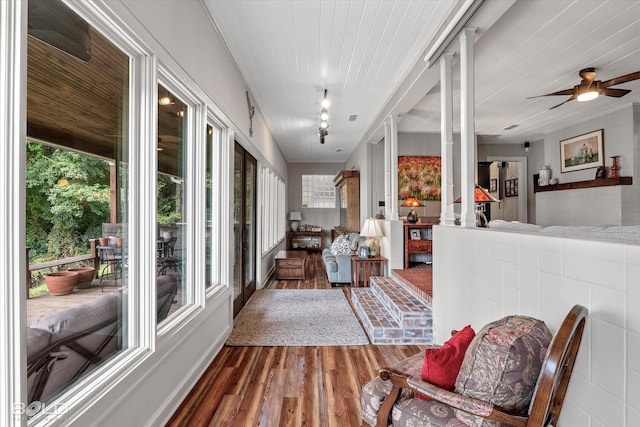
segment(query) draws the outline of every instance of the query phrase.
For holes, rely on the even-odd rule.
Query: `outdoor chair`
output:
[[[471,426],[495,426],[538,427],[557,424],[581,340],[587,316],[587,308],[576,304],[566,316],[561,326],[548,344],[544,343],[546,325],[541,321],[524,316],[510,316],[487,325],[475,336],[464,353],[464,358],[455,382],[455,391],[446,390],[423,380],[425,352],[409,357],[393,367],[379,369],[379,376],[365,384],[362,393],[362,413],[363,425],[388,426],[460,427]]]
[[[181,259],[176,253],[175,246],[177,241],[177,237],[172,237],[169,241],[165,242],[163,246],[163,253],[158,259],[159,275],[166,275],[168,269],[172,269],[177,272],[181,272]]]

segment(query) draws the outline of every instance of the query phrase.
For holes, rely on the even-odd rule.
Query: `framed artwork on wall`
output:
[[[603,128],[595,131],[560,141],[560,160],[562,173],[604,166],[603,133]]]
[[[404,200],[413,197],[421,201],[437,201],[441,200],[440,188],[441,182],[441,157],[437,156],[398,156],[398,195],[399,199]]]

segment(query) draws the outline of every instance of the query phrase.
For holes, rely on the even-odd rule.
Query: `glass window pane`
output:
[[[185,119],[188,109],[187,105],[165,87],[158,85],[158,140],[157,144],[158,162],[157,185],[157,221],[158,225],[157,254],[157,261],[158,283],[159,288],[166,283],[177,282],[178,290],[174,303],[170,305],[169,316],[179,308],[187,303],[186,287],[182,285],[184,281],[185,273],[183,266],[187,256],[186,243],[186,233],[187,227],[185,211],[184,195],[186,190],[185,173],[186,152],[187,148]]]
[[[214,227],[214,223],[218,218],[218,205],[216,202],[219,198],[219,190],[218,173],[219,161],[216,154],[219,152],[220,144],[221,132],[219,128],[207,124],[207,154],[206,177],[206,232],[205,277],[207,289],[220,282],[219,275],[219,238]]]
[[[302,207],[309,208],[335,208],[335,189],[332,175],[302,175]]]
[[[27,93],[26,244],[30,248],[29,263],[31,278],[30,298],[27,302],[27,351],[28,403],[49,401],[122,349],[127,348],[127,305],[121,291],[128,285],[128,153],[129,57],[86,22],[57,0],[29,0],[29,30],[27,60]],[[75,283],[63,289],[55,288],[53,281],[61,275],[70,276]],[[56,37],[62,29],[69,37]]]

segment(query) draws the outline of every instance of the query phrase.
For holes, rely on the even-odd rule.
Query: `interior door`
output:
[[[234,318],[255,290],[256,254],[256,195],[257,161],[236,142],[234,161],[234,239],[235,245],[233,298],[234,296]]]

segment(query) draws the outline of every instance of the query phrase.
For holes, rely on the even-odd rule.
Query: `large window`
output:
[[[128,221],[130,210],[129,183],[129,57],[103,35],[60,2],[53,0],[29,0],[27,71],[27,100],[26,231],[25,242],[31,249],[29,263],[32,281],[27,308],[27,366],[29,415],[37,415],[43,403],[50,401],[74,383],[130,345],[127,333],[129,314],[126,291],[129,283],[129,256]],[[52,279],[62,275],[76,281],[63,291],[54,291]]]
[[[169,314],[187,303],[188,286],[184,286],[185,271],[184,267],[187,256],[187,229],[188,225],[185,198],[188,183],[186,179],[186,169],[188,140],[188,128],[185,124],[189,111],[186,103],[182,101],[173,93],[159,83],[158,88],[158,131],[157,154],[158,158],[157,189],[157,220],[159,232],[157,250],[158,254],[157,263],[159,283],[173,280],[177,281],[179,291]]]
[[[307,208],[335,208],[335,189],[332,175],[302,175],[302,207]]]
[[[285,186],[284,182],[275,172],[265,166],[262,170],[261,183],[262,181],[262,201],[261,205],[262,213],[262,254],[275,247],[278,243],[284,239],[286,211],[285,212],[286,201]]]

